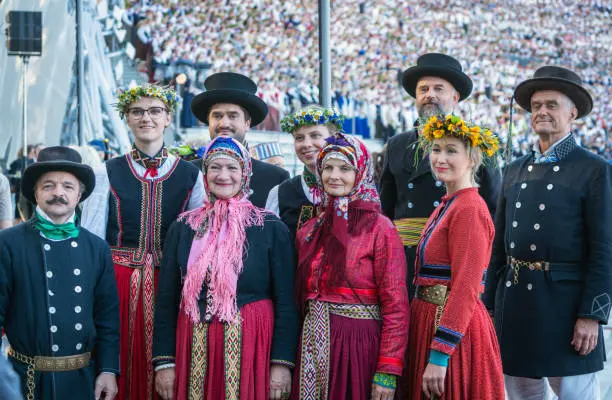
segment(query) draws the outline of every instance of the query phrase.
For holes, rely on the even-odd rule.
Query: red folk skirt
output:
[[[440,399],[457,400],[497,400],[505,398],[503,375],[500,352],[493,324],[482,302],[477,300],[472,318],[463,337],[450,358],[446,374],[444,394]],[[434,334],[434,325],[437,306],[416,298],[411,304],[411,327],[409,335],[409,343],[407,355],[407,371],[402,379],[401,386],[402,399],[420,400],[426,398],[422,390],[422,377],[429,358],[431,344]]]
[[[318,318],[314,325],[305,322],[301,336],[297,363],[293,378],[291,400],[339,400],[343,399],[366,400],[371,398],[372,383],[376,368],[380,346],[381,322],[377,306],[365,306],[373,312],[365,311],[364,306],[358,305],[333,305],[327,302],[328,312],[328,326],[325,320]],[[317,359],[316,370],[309,371],[304,362],[307,357]],[[315,342],[324,339],[319,343],[313,343],[308,337],[310,333],[314,333]],[[348,307],[339,315],[334,307]],[[313,300],[310,304],[309,314],[313,311],[313,303],[324,303]],[[316,331],[308,332],[314,326]]]
[[[186,400],[190,398],[197,398],[209,400],[224,400],[228,398],[238,398],[242,400],[269,400],[270,368],[270,356],[272,344],[274,317],[273,304],[271,300],[261,300],[243,306],[240,310],[242,324],[235,329],[214,319],[210,324],[202,323],[195,326],[181,308],[178,319],[176,341],[176,377],[174,399],[179,400]]]
[[[118,378],[118,393],[115,400],[142,400],[161,399],[154,388],[152,361],[153,319],[154,307],[154,296],[157,286],[158,270],[153,268],[149,255],[148,261],[141,269],[127,267],[119,264],[114,264],[119,297],[120,331],[120,362],[121,374]]]

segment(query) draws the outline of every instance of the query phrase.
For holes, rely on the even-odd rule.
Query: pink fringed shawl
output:
[[[204,157],[204,164],[210,159],[206,155],[223,153],[236,158],[243,165],[243,186],[241,191],[231,199],[215,199],[210,193],[203,207],[183,213],[179,218],[191,227],[196,233],[188,259],[187,272],[182,291],[183,308],[194,323],[200,322],[198,300],[208,273],[207,288],[212,299],[212,304],[207,305],[209,311],[221,321],[231,323],[238,322],[236,296],[238,278],[243,268],[243,259],[246,248],[246,228],[253,226],[263,226],[265,211],[254,206],[247,198],[249,192],[248,188],[251,171],[251,162],[249,152],[233,139],[219,137],[210,144]],[[233,143],[217,143],[231,140]],[[233,151],[237,147],[241,152]],[[204,184],[208,193],[208,184]]]

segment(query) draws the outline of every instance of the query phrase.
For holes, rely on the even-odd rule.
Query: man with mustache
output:
[[[152,354],[153,315],[157,280],[162,254],[162,248],[168,228],[181,212],[199,207],[203,204],[204,190],[202,174],[191,164],[169,153],[164,143],[164,129],[170,125],[178,99],[173,89],[146,84],[129,89],[120,94],[116,106],[122,118],[124,117],[134,136],[134,143],[130,152],[122,156],[110,160],[96,170],[96,189],[88,201],[84,203],[82,225],[106,240],[111,246],[120,303],[121,353],[121,374],[119,378],[118,400],[154,399],[157,395],[154,390]]]
[[[268,111],[267,104],[256,95],[257,85],[250,79],[243,75],[231,72],[221,72],[209,76],[204,83],[206,91],[195,96],[191,104],[191,111],[198,119],[208,125],[211,140],[220,135],[230,136],[246,145],[246,135],[251,126],[255,126],[264,120]],[[271,189],[289,178],[289,173],[282,168],[253,158],[252,163],[251,193],[249,200],[257,207],[264,208],[269,193]],[[198,168],[202,170],[202,160],[198,159],[193,161]]]
[[[461,66],[457,60],[447,55],[435,53],[428,53],[419,57],[416,65],[403,72],[403,87],[416,101],[419,117],[412,130],[392,137],[388,142],[380,184],[381,200],[383,212],[394,221],[403,241],[407,262],[407,282],[410,298],[414,296],[413,278],[417,244],[427,219],[439,204],[445,192],[442,183],[433,177],[428,159],[417,148],[419,122],[435,115],[454,113],[457,103],[469,97],[473,86],[471,79],[463,72]],[[480,169],[477,175],[480,195],[484,198],[492,214],[495,210],[502,175],[497,168],[487,166]]]
[[[600,398],[597,372],[603,369],[605,354],[602,326],[608,322],[612,302],[612,166],[603,159],[577,144],[570,127],[576,120],[590,114],[594,102],[577,73],[561,67],[545,66],[536,70],[534,77],[519,84],[515,89],[514,98],[520,107],[531,113],[531,126],[539,138],[531,152],[510,164],[505,172],[495,224],[496,235],[483,299],[487,308],[493,313],[501,351],[508,400],[533,400],[548,399],[551,388],[560,400]]]
[[[8,352],[9,360],[20,378],[24,398],[41,400],[52,399],[113,399],[117,392],[116,377],[119,373],[119,303],[110,250],[106,242],[78,225],[75,208],[93,192],[96,177],[90,167],[81,163],[81,157],[77,150],[59,146],[42,149],[37,161],[26,168],[21,181],[22,195],[36,206],[34,216],[26,222],[0,232],[0,328],[4,328],[10,345]]]

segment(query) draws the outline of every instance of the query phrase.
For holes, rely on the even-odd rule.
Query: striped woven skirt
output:
[[[316,301],[309,301],[307,314],[303,326],[296,370],[294,372],[291,398],[306,400],[337,400],[346,399],[365,400],[370,398],[372,387],[372,380],[376,370],[380,342],[381,324],[380,310],[378,305],[338,304]]]
[[[270,357],[274,323],[273,314],[273,305],[271,300],[262,300],[244,305],[240,310],[241,324],[224,324],[215,319],[211,322],[194,325],[189,317],[181,309],[177,326],[175,400],[226,400],[269,400],[270,368]]]

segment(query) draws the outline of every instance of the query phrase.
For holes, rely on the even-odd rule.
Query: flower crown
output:
[[[197,148],[190,144],[184,144],[169,149],[170,153],[183,159],[187,161],[196,160],[194,159],[202,158],[206,150],[206,146],[202,146]]]
[[[281,127],[284,132],[292,133],[303,126],[322,125],[330,123],[336,125],[341,131],[345,117],[345,116],[332,108],[312,108],[301,111],[288,115],[281,120]]]
[[[499,150],[499,140],[495,134],[487,128],[483,128],[477,125],[470,125],[456,115],[450,114],[446,116],[433,116],[422,126],[419,142],[420,147],[430,148],[434,139],[440,139],[446,136],[451,136],[456,137],[465,141],[473,147],[479,146],[484,156],[491,159]]]
[[[141,86],[137,86],[126,90],[120,90],[118,97],[118,101],[115,105],[115,108],[119,111],[121,119],[125,116],[128,106],[143,97],[152,97],[157,98],[163,101],[171,112],[173,112],[179,100],[179,97],[173,89],[169,87],[162,87],[149,84],[145,84]]]

